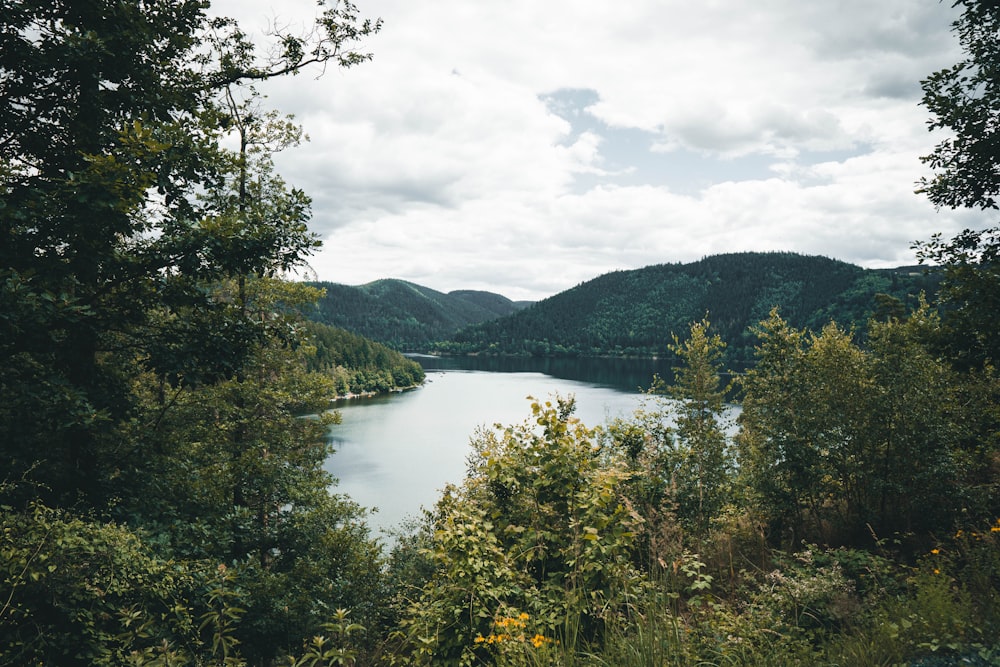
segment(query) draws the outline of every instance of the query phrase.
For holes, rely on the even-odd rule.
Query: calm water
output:
[[[493,360],[420,358],[428,376],[424,387],[399,394],[340,402],[337,407],[344,421],[331,429],[331,439],[337,451],[327,461],[326,467],[339,481],[337,491],[346,493],[362,506],[379,509],[368,521],[374,529],[392,529],[409,516],[416,516],[421,506],[432,507],[446,483],[460,483],[464,476],[470,439],[480,426],[518,424],[530,416],[529,395],[544,400],[557,395],[575,395],[578,417],[589,426],[599,425],[611,418],[630,415],[642,402],[639,386],[649,386],[653,373],[670,374],[670,369],[649,360]]]

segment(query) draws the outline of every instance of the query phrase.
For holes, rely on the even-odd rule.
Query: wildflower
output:
[[[940,570],[937,568],[936,567],[933,571],[934,574],[936,575],[940,574]]]
[[[539,648],[547,642],[552,641],[541,634],[537,634],[531,638],[531,642],[534,648]]]
[[[935,548],[931,550],[930,553],[936,555],[940,553],[940,550],[936,548]]]

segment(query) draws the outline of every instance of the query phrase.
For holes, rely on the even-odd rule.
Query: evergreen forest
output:
[[[325,297],[319,286],[286,280],[319,246],[309,227],[311,198],[275,173],[273,155],[303,139],[294,120],[268,108],[256,85],[311,69],[361,67],[372,57],[361,45],[383,25],[348,2],[321,3],[314,28],[301,35],[274,25],[267,44],[244,33],[234,20],[209,16],[203,0],[13,0],[0,18],[0,664],[79,666],[565,665],[593,667],[743,665],[932,666],[1000,663],[1000,227],[917,241],[917,253],[936,273],[865,272],[840,262],[782,254],[732,255],[605,276],[500,321],[476,325],[455,342],[529,352],[560,339],[567,353],[671,353],[675,376],[653,380],[643,410],[600,426],[580,423],[571,396],[538,397],[528,404],[524,421],[471,433],[467,472],[387,548],[368,528],[366,511],[340,492],[322,464],[329,454],[332,396],[419,384],[420,370],[386,347],[306,318]],[[1000,6],[987,0],[957,0],[961,13],[953,28],[963,59],[922,81],[930,126],[950,131],[925,160],[933,172],[918,188],[936,206],[994,211],[1000,187]],[[459,293],[470,320],[511,306],[493,295]],[[707,298],[752,265],[770,267],[710,309]],[[623,286],[644,298],[612,308],[599,305]],[[747,364],[731,385],[722,380],[732,363]],[[732,396],[740,403],[735,424],[725,415]],[[370,290],[422,290],[389,282]]]
[[[404,352],[429,352],[437,342],[447,340],[461,328],[514,313],[526,304],[514,302],[498,294],[483,291],[463,290],[444,293],[401,280],[384,279],[356,287],[326,282],[309,283],[324,290],[324,296],[303,310],[303,314],[312,320],[345,329]]]
[[[509,316],[468,326],[434,347],[437,351],[455,354],[496,354],[538,356],[666,356],[672,336],[685,334],[690,323],[708,315],[727,346],[725,362],[739,369],[753,364],[755,340],[750,329],[776,307],[792,325],[818,330],[831,321],[862,330],[868,319],[896,316],[917,305],[921,294],[933,299],[940,280],[939,272],[921,267],[869,270],[831,259],[776,252],[772,253],[736,253],[711,256],[690,264],[666,264],[606,274],[542,301]]]

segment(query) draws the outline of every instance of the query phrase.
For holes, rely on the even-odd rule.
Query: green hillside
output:
[[[353,332],[396,349],[410,351],[426,350],[435,342],[449,339],[461,328],[516,312],[521,306],[503,296],[487,292],[467,290],[445,293],[401,280],[385,279],[358,286],[324,282],[310,283],[327,291],[315,308],[304,313],[309,319]]]
[[[463,301],[492,313],[494,317],[506,316],[531,304],[531,302],[514,302],[503,296],[492,292],[476,290],[458,290],[449,292],[446,296]]]
[[[934,293],[938,279],[917,268],[870,270],[828,258],[787,253],[740,253],[711,256],[689,264],[665,264],[606,274],[547,299],[507,317],[470,326],[437,347],[441,352],[528,355],[663,355],[674,333],[683,335],[691,322],[708,315],[713,325],[729,346],[728,363],[741,365],[753,359],[752,336],[747,329],[766,317],[773,306],[779,307],[783,317],[793,326],[819,329],[832,319],[844,325],[861,324],[881,310],[914,304],[920,292]]]
[[[306,322],[305,327],[316,350],[307,360],[308,369],[330,375],[334,380],[337,396],[370,392],[383,392],[415,386],[424,380],[424,372],[418,363],[381,344],[344,330],[316,322]]]

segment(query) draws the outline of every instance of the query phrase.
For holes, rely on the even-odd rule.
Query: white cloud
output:
[[[612,269],[697,259],[710,253],[746,250],[795,250],[879,267],[913,261],[910,242],[977,222],[975,216],[936,212],[912,190],[924,169],[918,158],[933,146],[919,102],[919,79],[957,58],[956,44],[949,32],[950,6],[921,0],[846,0],[838,3],[645,0],[624,3],[512,0],[507,3],[359,1],[362,14],[383,17],[386,28],[366,45],[375,60],[348,71],[329,70],[319,80],[307,74],[266,85],[274,106],[297,114],[313,141],[278,158],[282,174],[314,197],[314,227],[327,238],[327,246],[312,262],[321,279],[356,284],[383,277],[399,277],[439,289],[486,288],[514,298],[540,298]],[[215,2],[218,12],[254,17],[314,12],[312,2]],[[584,108],[552,104],[550,93],[568,89],[593,91]],[[649,140],[625,145],[622,129]],[[666,159],[671,169],[659,174],[649,172]],[[761,168],[734,169],[741,158]]]

